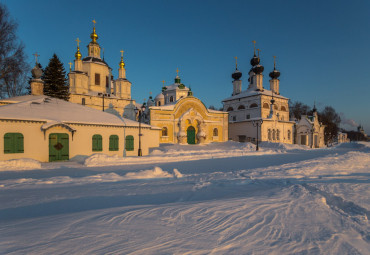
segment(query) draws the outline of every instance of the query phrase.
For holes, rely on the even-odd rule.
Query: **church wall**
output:
[[[89,80],[88,85],[89,83],[89,90],[92,91],[100,93],[105,93],[110,92],[110,86],[108,89],[106,86],[106,77],[110,75],[109,73],[109,69],[106,65],[94,63],[92,62],[83,62],[83,71],[88,73]],[[96,72],[100,74],[100,85],[95,85],[95,76]]]
[[[49,162],[49,134],[54,133],[65,133],[69,135],[69,157],[70,159],[81,154],[87,156],[97,153],[103,153],[109,155],[114,155],[123,156],[124,152],[124,137],[131,134],[134,138],[134,151],[126,151],[126,156],[138,156],[138,146],[139,142],[138,137],[139,132],[138,127],[127,127],[101,126],[77,124],[69,124],[70,127],[77,130],[72,137],[72,133],[67,128],[58,126],[52,127],[45,132],[41,131],[41,126],[45,123],[41,122],[7,121],[0,121],[0,159],[4,160],[26,158],[31,158],[43,162]],[[22,133],[24,138],[24,153],[18,153],[4,154],[4,133]],[[143,155],[148,155],[150,148],[154,148],[159,146],[159,138],[158,134],[160,130],[146,128],[142,128],[142,141],[141,143]],[[102,135],[103,146],[103,150],[98,152],[92,151],[92,135],[97,134]],[[119,139],[119,151],[109,151],[109,139],[110,135],[118,135]]]

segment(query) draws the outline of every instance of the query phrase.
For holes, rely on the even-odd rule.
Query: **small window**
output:
[[[100,85],[100,74],[99,73],[95,73],[95,85]]]
[[[128,135],[127,137],[126,135],[125,147],[127,151],[133,151],[134,149],[134,137],[130,135]]]
[[[162,136],[168,136],[168,131],[167,127],[163,127],[162,130]]]
[[[19,133],[6,133],[4,136],[4,154],[17,153],[24,153],[24,139],[23,134]]]
[[[236,116],[233,116],[232,119],[234,121],[236,121]]]
[[[218,136],[218,130],[219,129],[215,128],[213,130],[213,136],[216,137]]]
[[[275,140],[276,140],[276,132],[274,129],[272,132],[272,139]]]
[[[263,106],[263,108],[268,109],[269,109],[269,104],[268,103],[264,103]]]
[[[98,134],[94,134],[96,135],[93,135],[92,140],[92,151],[102,151],[102,136]]]
[[[277,140],[280,140],[280,130],[277,130]]]
[[[271,140],[271,129],[268,129],[268,140]]]
[[[159,101],[158,100],[157,106],[161,106],[161,102]]]
[[[109,139],[109,151],[118,151],[119,149],[119,137],[116,135],[111,135]]]
[[[244,105],[240,105],[238,108],[238,110],[242,110],[246,108],[245,107]]]
[[[228,113],[229,111],[233,111],[233,107],[228,107],[227,109]]]
[[[173,102],[174,100],[172,95],[170,98],[170,102]]]
[[[106,88],[107,88],[111,87],[109,85],[109,78],[110,77],[106,76]]]
[[[292,131],[288,130],[288,140],[291,140],[291,132]]]
[[[246,119],[250,119],[250,114],[247,114],[246,117]]]
[[[250,105],[250,108],[255,108],[259,106],[255,103],[254,103]]]
[[[85,102],[85,98],[82,98],[82,105],[83,105],[87,104]]]

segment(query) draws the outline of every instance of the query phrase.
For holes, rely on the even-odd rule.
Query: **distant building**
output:
[[[223,110],[229,113],[229,139],[241,142],[256,142],[257,132],[259,141],[279,142],[292,144],[294,140],[293,135],[295,121],[289,121],[289,108],[288,103],[289,99],[281,95],[279,91],[279,79],[280,73],[277,69],[274,63],[274,69],[270,74],[270,90],[263,88],[263,72],[264,68],[260,63],[260,59],[254,51],[254,55],[250,62],[252,67],[249,72],[249,84],[247,90],[242,90],[242,74],[238,69],[236,64],[236,71],[232,74],[233,82],[233,92],[231,96],[223,100]]]
[[[350,138],[349,140],[347,133],[343,132],[338,132],[336,142],[339,143],[343,143],[350,142]]]
[[[173,84],[168,86],[164,86],[161,93],[156,96],[154,100],[150,97],[147,103],[148,107],[146,112],[147,122],[151,125],[161,128],[160,141],[162,143],[199,144],[214,142],[223,142],[228,140],[228,123],[227,118],[228,114],[224,112],[209,109],[203,104],[201,100],[193,96],[192,91],[182,83],[180,77],[177,75]]]

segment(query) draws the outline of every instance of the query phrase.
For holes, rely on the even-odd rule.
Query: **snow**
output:
[[[0,107],[0,119],[9,119],[28,120],[45,121],[46,123],[43,127],[48,127],[60,123],[70,124],[72,123],[99,124],[121,126],[139,126],[138,122],[122,118],[112,114],[104,112],[88,107],[58,99],[52,98],[45,96],[27,96],[27,100],[17,103],[5,105]],[[150,127],[150,126],[142,123],[142,127]]]
[[[0,171],[19,170],[28,170],[37,169],[41,168],[41,163],[38,161],[32,159],[28,159],[26,158],[24,159],[16,159],[4,161],[0,161]]]
[[[370,246],[370,148],[369,143],[350,143],[328,148],[314,149],[296,145],[261,143],[260,151],[256,153],[254,144],[228,142],[200,146],[164,145],[152,151],[149,156],[128,158],[111,157],[101,154],[85,159],[77,159],[71,162],[45,163],[33,170],[16,172],[14,168],[0,172],[0,254],[369,254]]]

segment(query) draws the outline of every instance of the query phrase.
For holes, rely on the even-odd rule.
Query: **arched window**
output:
[[[288,130],[288,140],[292,139],[291,138],[291,132],[292,131]]]
[[[133,151],[134,149],[134,137],[132,135],[128,135],[127,137],[126,135],[125,142],[125,147],[127,151]]]
[[[276,140],[276,133],[275,128],[272,132],[272,140]]]
[[[229,111],[233,111],[233,107],[228,107],[227,109],[228,113]]]
[[[254,103],[250,105],[250,108],[255,108],[259,106],[255,103]]]
[[[119,149],[119,137],[116,135],[111,135],[109,138],[109,151],[118,151]]]
[[[162,136],[168,136],[168,131],[167,127],[163,127],[162,130]]]
[[[6,133],[4,136],[4,154],[17,153],[23,153],[24,151],[24,139],[23,134],[19,133]]]
[[[268,109],[269,109],[269,104],[268,103],[264,103],[263,106],[263,108]]]
[[[82,98],[82,105],[85,105],[85,98]]]
[[[246,108],[245,107],[244,105],[240,105],[238,108],[238,110],[242,110]]]
[[[93,135],[92,140],[92,151],[102,151],[102,136],[98,134],[94,134],[96,135]]]
[[[161,106],[161,102],[159,100],[157,103],[157,106]]]
[[[277,140],[280,140],[280,130],[277,130]]]
[[[271,140],[271,129],[268,129],[268,140]]]
[[[218,130],[219,129],[215,128],[213,130],[213,136],[216,137],[218,136]]]
[[[281,111],[286,111],[286,107],[284,106],[282,106],[281,109]]]
[[[174,100],[173,96],[170,96],[170,102],[173,102]]]

